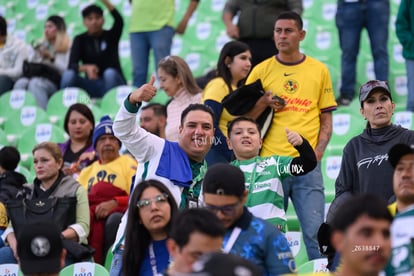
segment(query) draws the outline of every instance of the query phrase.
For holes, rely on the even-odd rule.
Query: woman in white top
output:
[[[34,94],[38,104],[41,108],[46,109],[48,98],[60,88],[60,76],[67,67],[70,50],[70,40],[68,35],[66,32],[66,25],[64,19],[57,15],[51,15],[46,21],[44,28],[44,39],[39,43],[33,44],[33,51],[30,57],[31,62],[41,63],[48,66],[50,70],[55,72],[54,77],[51,77],[52,73],[45,74],[33,71],[30,73],[25,72],[24,65],[23,70],[24,77],[18,79],[14,85],[14,89],[24,89],[29,91]],[[46,71],[42,69],[41,71]]]
[[[158,75],[160,83],[160,88],[164,90],[168,96],[172,98],[167,106],[167,116],[166,135],[166,139],[172,141],[178,141],[180,120],[182,111],[190,104],[201,102],[201,93],[202,91],[197,84],[187,63],[181,58],[177,56],[167,56],[160,61],[158,65]]]

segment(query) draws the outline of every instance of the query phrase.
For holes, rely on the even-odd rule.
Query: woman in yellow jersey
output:
[[[230,41],[224,45],[220,53],[217,65],[217,77],[211,80],[204,89],[202,100],[204,104],[211,107],[215,114],[214,124],[215,130],[215,134],[211,149],[206,157],[208,165],[221,162],[229,162],[233,157],[232,151],[228,149],[226,142],[227,123],[235,117],[230,115],[227,110],[223,108],[222,102],[223,98],[237,88],[244,84],[244,82],[251,69],[251,53],[247,44],[237,41]]]

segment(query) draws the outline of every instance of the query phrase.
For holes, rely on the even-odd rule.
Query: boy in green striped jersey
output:
[[[246,205],[254,215],[268,221],[284,232],[286,231],[286,216],[284,208],[284,196],[281,179],[291,175],[302,175],[314,169],[317,163],[316,157],[314,152],[307,140],[294,131],[289,131],[286,127],[286,138],[299,152],[299,157],[282,156],[274,155],[266,157],[259,156],[259,152],[261,148],[262,144],[259,127],[256,121],[249,117],[241,116],[228,123],[228,137],[227,142],[230,149],[232,149],[236,158],[231,164],[241,169],[245,176],[245,183],[248,194]]]

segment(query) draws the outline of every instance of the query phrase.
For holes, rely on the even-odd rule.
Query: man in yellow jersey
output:
[[[274,30],[274,40],[279,53],[254,67],[246,82],[248,84],[260,79],[266,94],[259,99],[254,108],[248,115],[256,118],[269,106],[274,109],[274,113],[272,125],[264,139],[260,156],[276,155],[297,157],[298,153],[288,141],[285,135],[285,128],[300,133],[309,141],[315,152],[319,164],[314,170],[303,176],[288,177],[282,182],[285,196],[285,209],[287,209],[288,197],[292,200],[300,222],[307,251],[310,260],[321,257],[318,249],[317,234],[319,225],[323,222],[324,210],[324,190],[320,162],[326,147],[330,139],[332,131],[332,111],[336,109],[336,104],[329,71],[325,65],[319,61],[300,52],[299,45],[306,35],[301,17],[296,12],[284,12],[276,20]],[[281,104],[275,96],[284,99],[285,105]]]

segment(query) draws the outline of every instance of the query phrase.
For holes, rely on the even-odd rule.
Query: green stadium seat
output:
[[[24,276],[20,269],[18,264],[9,263],[7,264],[1,264],[0,267],[0,275],[9,275]]]
[[[33,159],[32,152],[35,145],[42,142],[47,141],[58,143],[63,142],[68,139],[63,129],[51,123],[40,123],[33,126],[24,131],[17,145],[17,149],[18,149],[21,155],[21,159],[20,163],[27,168],[31,168]]]
[[[23,165],[18,165],[18,166],[15,170],[15,171],[20,173],[26,177],[27,183],[33,183],[35,176],[33,172]]]
[[[327,267],[328,262],[327,258],[318,258],[320,259],[315,259],[307,262],[298,267],[297,272],[299,275],[302,274],[306,274],[306,273],[310,274],[318,272],[329,272],[328,268]]]
[[[4,145],[5,146],[9,145],[9,143],[7,139],[6,133],[1,129],[0,130],[0,147],[1,149]]]
[[[0,96],[0,126],[4,126],[5,121],[8,119],[13,111],[18,110],[25,106],[33,106],[38,105],[32,93],[28,92],[29,91],[19,89],[15,89],[5,93]]]
[[[109,276],[109,272],[107,271],[105,267],[97,263],[91,262],[79,262],[81,263],[77,263],[67,266],[60,271],[59,276],[75,276],[79,275],[96,276]]]
[[[306,247],[304,243],[303,238],[302,232],[298,231],[287,231],[285,235],[293,255],[295,259],[296,267],[298,267],[303,264],[307,262],[309,259],[307,255]]]
[[[335,182],[340,170],[341,163],[342,159],[342,149],[337,148],[333,149],[327,149],[325,152],[323,157],[321,161],[321,168],[323,177],[325,192],[325,202],[332,202],[335,196]]]
[[[60,90],[56,92],[50,97],[48,102],[46,111],[49,117],[51,122],[63,127],[63,121],[66,114],[67,110],[72,104],[77,103],[82,103],[87,105],[91,105],[91,100],[87,92],[80,88],[74,87],[69,87]]]
[[[337,111],[333,112],[332,119],[332,126],[333,126],[331,139],[327,147],[328,150],[338,149],[342,149],[348,142],[352,138],[357,135],[361,134],[366,124],[361,115],[357,114],[351,110],[343,109],[341,111]]]
[[[17,144],[25,129],[31,126],[35,125],[39,123],[45,123],[49,122],[49,118],[44,110],[37,106],[25,106],[18,110],[11,112],[10,118],[14,118],[6,121],[4,125],[4,130],[7,136],[8,142],[13,145]]]
[[[103,115],[109,115],[113,120],[120,107],[123,103],[125,99],[131,92],[135,90],[135,87],[126,85],[122,85],[111,89],[103,96],[101,102],[100,107]],[[94,118],[98,121],[99,121],[100,118]]]
[[[407,129],[413,130],[414,128],[414,113],[410,111],[396,111],[393,116],[392,118],[392,122],[397,125],[401,125],[403,127]]]

